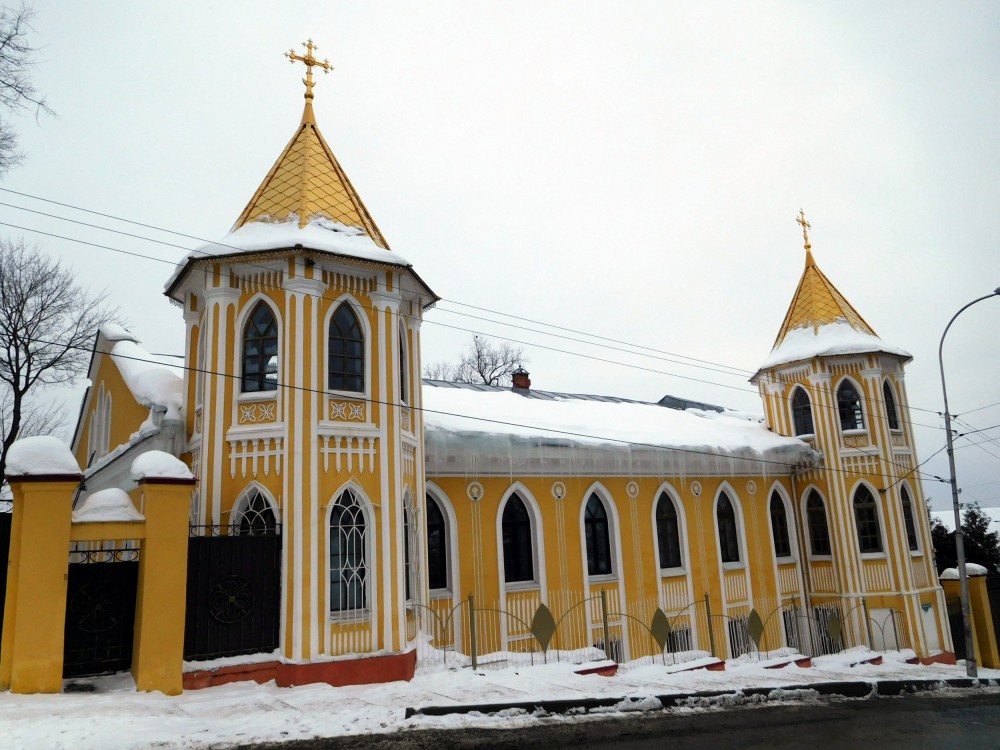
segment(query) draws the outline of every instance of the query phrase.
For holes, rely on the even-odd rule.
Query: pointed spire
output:
[[[878,335],[818,267],[812,254],[808,233],[811,226],[805,219],[804,213],[801,209],[796,220],[802,227],[806,255],[804,271],[773,346],[779,346],[790,331],[808,326],[813,328],[814,333],[823,325],[844,321],[857,331],[874,336]]]
[[[300,229],[304,228],[313,217],[320,216],[363,230],[380,248],[389,249],[388,245],[318,128],[312,108],[313,90],[312,67],[318,67],[326,73],[333,68],[328,61],[318,61],[312,54],[317,48],[310,39],[306,44],[306,55],[299,55],[292,50],[284,54],[292,61],[306,64],[305,91],[305,106],[299,127],[234,224],[233,231],[248,223],[259,220],[284,220],[293,214],[297,216]]]

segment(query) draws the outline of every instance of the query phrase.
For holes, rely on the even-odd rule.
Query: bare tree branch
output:
[[[93,338],[101,325],[118,319],[117,313],[106,304],[104,294],[94,295],[76,285],[74,273],[46,256],[37,247],[27,247],[22,240],[0,240],[0,411],[3,442],[0,452],[0,476],[5,475],[7,453],[12,443],[20,437],[47,433],[62,426],[55,405],[41,406],[35,394],[44,386],[71,383],[83,373],[88,365]]]
[[[495,344],[488,339],[475,335],[468,350],[461,357],[457,363],[437,362],[425,366],[424,375],[430,379],[448,380],[454,382],[479,383],[504,387],[511,386],[513,372],[528,362],[524,355],[523,347],[516,347],[507,342]]]

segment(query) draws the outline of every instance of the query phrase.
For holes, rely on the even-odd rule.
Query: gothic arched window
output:
[[[411,519],[412,514],[408,506],[408,498],[404,498],[404,508],[403,512],[404,526],[403,530],[404,554],[404,589],[405,599],[408,603],[413,597],[414,581],[413,579],[416,573],[412,558],[413,550],[410,537],[412,532]]]
[[[408,380],[407,376],[408,370],[408,363],[406,353],[406,349],[403,331],[400,331],[399,342],[399,379],[400,389],[399,398],[401,404],[408,403]]]
[[[732,503],[727,494],[723,492],[719,498],[716,511],[721,559],[723,563],[740,562],[740,555],[736,514]]]
[[[361,326],[356,315],[349,304],[345,302],[340,305],[332,316],[329,327],[328,348],[328,387],[332,390],[359,392],[364,392],[365,363],[364,348],[364,337]]]
[[[271,505],[262,493],[256,489],[251,489],[237,504],[231,526],[231,533],[238,536],[257,536],[274,535],[277,531],[277,520]]]
[[[795,435],[810,435],[814,434],[814,427],[813,418],[810,401],[807,393],[804,388],[799,387],[794,390],[792,401],[792,410]]]
[[[892,389],[889,384],[888,380],[883,382],[883,397],[887,419],[890,429],[895,430],[900,429],[900,426],[895,398]]]
[[[512,494],[505,505],[501,521],[504,564],[504,578],[507,583],[534,581],[533,548],[533,540],[530,516],[523,500],[516,494]]]
[[[447,549],[448,545],[447,532],[444,516],[438,503],[431,495],[427,493],[426,498],[427,565],[429,588],[433,590],[448,589],[447,560]]]
[[[353,490],[347,489],[338,498],[331,513],[330,522],[330,608],[332,612],[345,612],[366,608],[367,546],[366,522],[363,510]]]
[[[917,532],[915,526],[912,504],[908,493],[905,486],[900,488],[901,502],[904,521],[909,550],[912,551],[919,551],[919,546]]]
[[[771,496],[769,509],[771,522],[775,555],[779,558],[791,556],[791,547],[787,515],[785,505],[777,491],[774,491]]]
[[[870,490],[862,485],[855,493],[853,504],[858,536],[859,548],[862,553],[877,553],[883,551],[880,527],[875,499]]]
[[[841,429],[845,431],[864,429],[864,421],[860,395],[854,385],[845,379],[837,389],[837,404]]]
[[[609,524],[607,511],[603,503],[596,493],[592,493],[588,500],[584,513],[584,527],[586,544],[588,571],[588,575],[608,575],[612,572]]]
[[[826,556],[831,554],[831,544],[827,518],[823,500],[814,489],[809,495],[806,506],[807,523],[810,537],[810,548],[813,555]]]
[[[682,560],[679,533],[679,522],[677,510],[672,500],[667,493],[663,491],[659,498],[656,511],[656,524],[659,559],[659,565],[660,569],[682,567]]]
[[[272,309],[262,300],[256,305],[244,327],[242,345],[242,392],[274,391],[277,387],[278,337],[277,325]],[[199,362],[199,368],[204,370],[204,365]]]

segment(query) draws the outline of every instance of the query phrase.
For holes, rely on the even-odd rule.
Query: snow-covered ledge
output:
[[[35,436],[16,441],[11,446],[8,452],[6,464],[6,474],[8,479],[32,478],[37,479],[53,477],[81,477],[81,469],[69,448],[63,441],[51,436]]]
[[[971,577],[988,575],[988,569],[981,565],[974,563],[966,563],[965,567],[967,576]],[[953,567],[945,569],[939,576],[939,580],[959,580],[960,577],[958,569]]]
[[[138,483],[153,481],[163,483],[191,483],[195,478],[187,466],[178,458],[164,451],[153,450],[142,454],[133,461],[131,468],[131,478]]]
[[[91,494],[72,515],[73,523],[98,522],[102,523],[123,522],[141,522],[145,520],[143,515],[137,510],[128,494],[123,490],[115,488],[110,488]]]

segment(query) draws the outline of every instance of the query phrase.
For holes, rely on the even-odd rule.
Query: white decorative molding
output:
[[[329,419],[333,421],[352,421],[367,422],[367,414],[366,403],[362,401],[345,401],[329,400]]]
[[[281,285],[284,290],[290,293],[311,296],[322,296],[326,289],[326,284],[320,279],[312,278],[297,277],[284,280]]]
[[[484,489],[482,483],[475,481],[468,484],[466,492],[469,499],[474,502],[481,500],[484,494]]]
[[[378,438],[374,436],[336,435],[321,436],[321,452],[324,458],[324,471],[330,471],[330,456],[334,456],[334,467],[338,473],[342,471],[353,472],[356,464],[358,472],[374,473],[378,442]]]
[[[249,403],[237,403],[238,415],[238,424],[274,423],[276,418],[276,403],[273,401]]]
[[[561,481],[557,481],[552,484],[551,491],[552,497],[558,501],[560,501],[566,497],[566,485]]]
[[[235,478],[238,474],[242,477],[255,476],[261,471],[266,477],[272,470],[277,474],[281,474],[281,460],[283,456],[283,437],[233,439],[231,432],[228,441],[230,452],[230,478]]]

